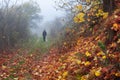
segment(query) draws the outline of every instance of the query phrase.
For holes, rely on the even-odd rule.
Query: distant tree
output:
[[[18,42],[22,42],[26,40],[30,37],[30,28],[34,26],[31,24],[36,24],[38,20],[39,21],[43,18],[40,15],[40,9],[37,3],[33,2],[27,2],[22,4],[16,5],[18,4],[14,3],[15,4],[11,3],[11,0],[1,0],[4,2],[0,2],[3,4],[0,7],[0,44],[1,44],[0,46],[2,50],[7,49],[11,47],[14,47]],[[16,1],[17,3],[17,0]]]
[[[50,36],[54,38],[56,38],[59,34],[61,31],[63,26],[62,21],[60,18],[56,18],[52,23],[51,25],[50,32]]]

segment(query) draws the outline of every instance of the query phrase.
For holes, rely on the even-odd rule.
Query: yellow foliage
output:
[[[76,63],[79,64],[82,62],[80,60],[76,60]]]
[[[102,51],[101,50],[98,54],[97,52],[97,56],[100,56],[106,54]]]
[[[90,57],[91,55],[92,54],[87,51],[85,54],[87,57]]]
[[[80,23],[85,21],[84,18],[85,14],[81,12],[82,13],[77,14],[74,18],[74,22],[76,23]]]
[[[119,27],[117,23],[114,23],[111,29],[115,30],[116,32],[119,28]]]
[[[90,73],[93,74],[96,72],[96,68],[95,70],[94,68],[90,70]]]
[[[67,77],[68,73],[68,71],[66,71],[62,74],[63,78]]]
[[[102,56],[102,59],[106,59],[107,57],[106,56]]]
[[[82,76],[81,79],[82,80],[87,80],[87,77],[86,76]]]
[[[74,18],[74,22],[77,23],[79,22],[79,18],[75,17]]]
[[[78,5],[75,7],[79,10],[82,10],[83,8],[83,6],[82,5]]]
[[[101,74],[100,70],[99,70],[95,72],[95,76],[99,77]]]
[[[85,14],[81,12],[81,13],[78,14],[77,17],[80,18],[85,16]]]
[[[98,12],[99,13],[101,13],[102,15],[103,11],[104,10],[99,9]]]
[[[92,63],[88,61],[83,64],[86,66],[88,66]]]
[[[108,16],[108,12],[103,12],[103,10],[99,9],[97,13],[96,14],[97,17],[101,17],[101,15],[103,19],[106,19]]]
[[[97,57],[95,55],[94,60],[97,60]]]
[[[115,58],[115,55],[114,54],[110,54],[107,56],[114,58]]]
[[[106,19],[108,17],[108,13],[103,13],[103,19]]]
[[[58,76],[58,79],[56,80],[61,80],[62,78],[62,76]]]
[[[86,0],[87,3],[91,2],[89,1],[91,0]]]

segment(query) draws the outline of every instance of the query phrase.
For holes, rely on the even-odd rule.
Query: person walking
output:
[[[43,41],[46,42],[46,38],[47,34],[46,30],[44,30],[42,36],[43,34]]]

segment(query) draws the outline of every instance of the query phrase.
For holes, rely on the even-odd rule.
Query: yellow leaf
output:
[[[108,17],[108,13],[103,13],[103,19],[106,19]]]
[[[85,54],[87,57],[90,57],[91,55],[92,54],[87,51]]]
[[[97,56],[100,56],[106,54],[102,51],[101,50],[98,54],[97,52]]]
[[[74,22],[76,23],[80,23],[85,21],[84,18],[85,14],[82,12],[78,14],[74,17]]]
[[[106,56],[102,56],[102,59],[106,59],[107,57]]]
[[[62,76],[58,76],[58,80],[61,80],[62,78]]]
[[[88,61],[83,64],[86,66],[88,66],[92,63]]]
[[[66,71],[62,74],[63,78],[64,78],[68,75],[68,71]]]
[[[84,22],[85,21],[83,17],[81,17],[79,22]]]
[[[86,76],[82,76],[80,80],[87,80],[87,77]]]
[[[91,2],[89,1],[91,0],[86,0],[87,3]]]
[[[112,48],[118,47],[117,46],[117,45],[114,41],[110,46]]]
[[[76,17],[73,18],[75,19],[73,19],[75,23],[78,23],[79,21],[80,20]]]
[[[78,5],[75,7],[79,10],[82,10],[83,9],[82,5]]]
[[[120,28],[119,27],[117,23],[114,23],[112,28],[110,28],[116,31]]]
[[[98,13],[102,14],[103,12],[104,11],[100,9],[99,8]]]
[[[100,70],[99,70],[95,72],[95,76],[99,77],[101,74]]]
[[[77,64],[80,64],[82,62],[80,60],[76,60]]]
[[[82,12],[77,15],[79,17],[77,18],[83,17],[86,15]]]

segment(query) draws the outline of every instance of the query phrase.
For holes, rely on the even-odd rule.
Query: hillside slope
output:
[[[91,35],[84,36],[90,31],[88,31],[82,32],[80,37],[77,39],[76,44],[75,46],[71,48],[71,50],[61,54],[59,54],[59,49],[53,48],[50,50],[48,55],[46,55],[41,59],[37,59],[39,54],[29,54],[31,55],[26,54],[27,52],[20,54],[15,54],[19,52],[20,53],[20,51],[17,51],[16,53],[8,55],[4,55],[0,57],[0,64],[1,62],[0,69],[0,79],[3,80],[119,80],[120,78],[120,28],[119,21],[120,23],[119,15],[113,19],[114,15],[109,17],[105,20],[99,25],[95,25],[94,29],[91,31]],[[14,58],[12,57],[13,55],[14,57]],[[112,36],[111,34],[112,32]]]

